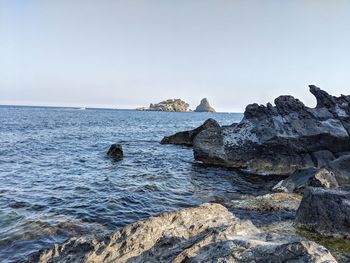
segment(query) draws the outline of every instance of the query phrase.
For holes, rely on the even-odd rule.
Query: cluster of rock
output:
[[[220,204],[204,204],[195,208],[189,208],[174,212],[164,213],[157,217],[153,217],[130,225],[101,241],[82,238],[69,240],[61,245],[57,245],[52,249],[42,251],[32,257],[31,261],[40,262],[122,262],[219,262],[276,262],[337,262],[327,249],[311,241],[296,238],[292,239],[267,231],[262,231],[257,228],[248,220],[240,220]]]
[[[136,110],[152,111],[156,111],[175,112],[186,112],[190,111],[189,106],[189,104],[184,101],[180,99],[170,99],[154,104],[151,103],[149,107],[139,108]]]
[[[184,101],[180,99],[169,99],[164,101],[154,104],[151,103],[149,107],[143,107],[137,108],[137,110],[146,111],[156,111],[175,112],[188,112],[192,110],[189,108],[189,104]],[[195,112],[215,112],[214,108],[211,107],[207,99],[205,98],[201,100],[200,105],[196,106]]]

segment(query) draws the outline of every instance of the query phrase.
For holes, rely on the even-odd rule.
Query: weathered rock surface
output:
[[[121,145],[119,144],[112,144],[109,149],[107,153],[107,155],[116,160],[118,160],[122,159],[124,154],[123,155],[123,150]]]
[[[317,106],[313,108],[308,108],[301,102],[291,96],[281,96],[275,99],[275,107],[270,104],[266,106],[255,104],[247,105],[243,119],[238,125],[205,130],[194,139],[194,155],[196,159],[204,163],[244,169],[257,174],[291,174],[299,169],[320,166],[311,155],[315,152],[324,151],[335,153],[350,150],[350,140],[349,136],[350,128],[350,96],[334,97],[313,85],[310,85],[310,92],[317,98]]]
[[[345,183],[350,183],[350,155],[345,155],[341,156],[337,159],[329,163],[329,165],[330,169],[334,172],[336,179],[337,177],[338,182],[342,184]]]
[[[151,103],[149,107],[136,108],[138,109],[136,110],[151,111],[156,111],[175,112],[186,112],[190,111],[189,108],[189,104],[184,101],[180,99],[170,99],[154,104]]]
[[[130,225],[102,241],[79,239],[72,239],[61,245],[56,245],[54,249],[43,251],[31,259],[37,262],[175,262],[276,262],[337,262],[327,249],[311,241],[297,240],[287,240],[282,236],[259,231],[250,221],[243,221],[237,218],[221,205],[217,204],[205,204],[195,208],[191,208],[169,213],[164,213],[157,217],[153,217]]]
[[[272,192],[301,193],[307,188],[310,187],[316,187],[331,188],[339,186],[333,172],[332,172],[325,168],[320,169],[314,168],[310,168],[308,169],[298,170],[286,179],[281,181],[276,185],[272,188]]]
[[[305,191],[303,199],[297,212],[295,223],[295,226],[329,236],[350,238],[350,186],[343,186],[338,188],[330,189],[315,188]]]
[[[264,212],[267,211],[277,211],[281,210],[288,211],[296,211],[300,204],[302,198],[301,195],[289,193],[275,193],[271,194],[268,194],[260,196],[253,196],[249,197],[243,196],[241,200],[232,200],[228,205],[231,207],[239,209],[258,211]]]
[[[198,106],[196,107],[195,112],[215,112],[215,109],[210,105],[208,100],[206,99],[208,98],[203,98]]]
[[[185,131],[179,132],[173,135],[164,137],[161,141],[161,144],[172,144],[189,146],[193,146],[193,141],[195,137],[196,136],[202,131],[209,128],[220,128],[220,125],[213,119],[207,119],[202,125],[195,129],[189,131]]]

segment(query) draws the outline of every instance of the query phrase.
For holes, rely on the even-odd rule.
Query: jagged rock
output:
[[[318,151],[311,154],[311,158],[312,158],[314,162],[316,167],[319,168],[323,168],[328,166],[330,162],[334,160],[335,158],[335,157],[332,152],[331,152],[327,150],[321,150],[323,151]]]
[[[161,144],[173,144],[189,146],[193,146],[193,141],[196,135],[200,133],[200,132],[204,130],[212,127],[216,128],[220,128],[220,125],[213,119],[207,119],[202,125],[195,129],[188,131],[179,132],[175,134],[170,136],[166,136],[161,140]]]
[[[330,168],[334,173],[339,183],[342,184],[350,183],[350,155],[343,155],[337,159],[331,162],[330,162],[329,166]]]
[[[109,149],[107,153],[107,155],[116,160],[119,160],[123,158],[123,150],[121,145],[119,144],[112,144]]]
[[[281,96],[275,99],[275,107],[270,104],[266,106],[255,104],[247,105],[243,120],[237,125],[213,130],[209,129],[200,133],[194,140],[194,153],[195,159],[204,163],[244,169],[257,174],[277,174],[286,175],[291,174],[297,170],[318,166],[313,160],[311,154],[320,151],[328,151],[334,153],[350,150],[350,140],[349,136],[350,128],[350,109],[349,104],[350,96],[333,97],[315,86],[311,85],[310,90],[317,100],[317,108],[309,108],[297,99],[290,96]]]
[[[152,105],[152,102],[148,108],[146,107],[137,108],[137,110],[150,111],[156,111],[175,112],[186,112],[190,111],[189,108],[189,104],[180,99],[169,99]]]
[[[295,225],[300,228],[311,230],[327,236],[341,237],[350,238],[350,186],[343,186],[338,188],[330,189],[315,188],[306,190],[296,216]]]
[[[274,193],[272,194],[268,194],[260,196],[252,196],[248,197],[246,196],[242,196],[241,199],[235,200],[231,200],[227,205],[230,207],[240,209],[258,211],[262,212],[271,211],[277,211],[281,210],[288,211],[296,211],[298,208],[302,198],[301,195],[290,193]]]
[[[206,99],[208,98],[203,98],[198,106],[196,107],[195,112],[215,112],[215,109],[211,107],[208,100]]]
[[[335,179],[334,173],[324,168],[320,169],[312,168],[307,169],[298,170],[286,179],[281,181],[276,185],[272,189],[272,191],[277,192],[302,193],[306,188],[311,187],[319,187],[328,188],[337,187],[338,185],[336,178]]]
[[[297,239],[291,239],[287,237],[258,230],[250,221],[244,221],[237,218],[224,207],[218,204],[205,204],[198,207],[185,209],[179,211],[161,214],[160,216],[137,222],[128,226],[102,241],[90,240],[82,238],[69,240],[62,245],[57,245],[52,249],[47,250],[33,256],[31,260],[37,262],[50,262],[54,263],[63,262],[122,262],[171,262],[175,263],[184,262],[270,262],[274,263],[281,262],[337,262],[327,249],[313,242]]]

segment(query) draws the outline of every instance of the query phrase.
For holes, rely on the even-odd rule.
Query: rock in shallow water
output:
[[[306,191],[296,215],[295,225],[298,227],[317,232],[320,234],[337,237],[341,237],[350,238],[350,186],[343,186],[338,188],[330,189],[314,188]]]
[[[249,221],[244,221],[237,218],[224,207],[218,204],[205,204],[198,207],[185,209],[179,211],[166,213],[130,225],[102,241],[90,240],[82,238],[72,239],[61,245],[56,245],[54,249],[43,251],[30,260],[41,262],[147,262],[277,262],[336,262],[327,249],[311,241],[291,240],[285,237],[260,231]]]
[[[119,160],[123,158],[123,150],[121,145],[119,144],[112,144],[109,149],[107,153],[107,155],[116,160]]]
[[[172,144],[189,146],[193,146],[193,141],[196,136],[201,132],[209,128],[220,128],[220,125],[215,120],[210,118],[211,119],[206,120],[202,125],[197,128],[192,130],[179,132],[173,135],[164,137],[161,141],[161,144]]]
[[[245,111],[243,120],[235,126],[223,127],[219,129],[208,129],[200,133],[194,140],[194,155],[196,159],[204,163],[244,169],[257,174],[290,174],[297,170],[319,166],[313,159],[313,152],[326,151],[334,153],[350,150],[350,139],[349,135],[350,129],[350,96],[333,97],[315,86],[311,85],[310,90],[317,100],[317,108],[308,108],[301,102],[291,96],[281,96],[275,99],[275,107],[270,104],[266,106],[255,104],[248,105]]]

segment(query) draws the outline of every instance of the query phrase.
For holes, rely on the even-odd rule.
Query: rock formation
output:
[[[170,99],[154,104],[151,103],[149,107],[137,108],[137,110],[150,111],[156,111],[175,112],[186,112],[190,111],[189,108],[189,104],[180,99]]]
[[[316,188],[307,190],[305,193],[297,213],[295,223],[297,227],[314,231],[327,236],[341,237],[350,238],[350,186],[343,186],[335,189],[328,189]]]
[[[193,141],[196,135],[200,133],[202,131],[211,127],[220,127],[220,125],[213,119],[207,119],[202,125],[195,129],[188,131],[182,131],[170,136],[166,136],[161,140],[161,144],[172,144],[189,146],[193,146]]]
[[[198,106],[196,107],[195,112],[215,112],[215,109],[211,107],[208,100],[206,99],[208,98],[203,98]]]
[[[306,188],[310,187],[314,187],[333,188],[338,186],[338,183],[334,175],[334,173],[325,168],[319,169],[313,168],[306,169],[297,171],[290,176],[286,179],[281,181],[273,187],[272,191],[277,192],[302,193]]]
[[[121,145],[117,144],[112,144],[109,149],[107,153],[107,155],[116,160],[121,160],[123,157],[123,150]]]
[[[349,135],[350,129],[350,96],[334,97],[314,85],[310,85],[310,92],[317,98],[317,106],[313,108],[308,108],[301,102],[291,96],[281,96],[275,99],[275,106],[269,104],[265,106],[256,104],[247,105],[243,120],[236,125],[218,128],[218,127],[207,129],[196,136],[194,143],[194,153],[195,159],[203,163],[243,169],[258,174],[275,174],[288,175],[299,169],[319,166],[313,155],[317,151],[328,151],[334,154],[350,150],[350,139]]]
[[[128,226],[102,241],[92,240],[82,238],[69,240],[62,245],[57,245],[53,248],[42,252],[34,256],[31,260],[37,262],[70,262],[74,263],[91,262],[169,262],[177,263],[182,262],[270,262],[322,262],[335,263],[336,261],[327,249],[313,242],[299,239],[291,240],[283,236],[258,230],[250,221],[240,220],[219,204],[205,204],[198,207],[185,209],[176,212],[164,213],[157,217],[152,217],[146,220],[137,222]]]

